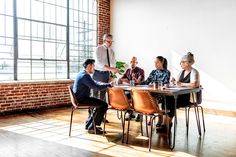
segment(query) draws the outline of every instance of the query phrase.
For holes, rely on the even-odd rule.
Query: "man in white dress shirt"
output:
[[[108,83],[110,76],[111,73],[116,73],[119,71],[116,67],[115,69],[115,54],[111,47],[113,41],[112,40],[112,35],[110,34],[104,34],[103,39],[103,44],[98,46],[96,49],[94,57],[95,61],[96,59],[95,66],[95,71],[93,75],[93,78],[94,80],[103,82]],[[106,90],[102,90],[104,91],[94,91],[94,96],[101,99],[101,100],[105,100],[105,96]]]

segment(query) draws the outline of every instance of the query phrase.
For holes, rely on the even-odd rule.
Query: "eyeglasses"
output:
[[[189,61],[182,61],[179,63],[187,63]]]
[[[115,41],[104,40],[109,43],[110,43],[110,44],[114,42]]]

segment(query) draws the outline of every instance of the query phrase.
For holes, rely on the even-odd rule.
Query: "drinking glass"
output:
[[[134,80],[130,80],[130,86],[135,86],[135,81]]]
[[[162,83],[158,83],[158,90],[163,90],[163,83],[161,82]]]

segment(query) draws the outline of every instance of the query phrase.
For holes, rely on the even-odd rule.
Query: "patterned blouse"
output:
[[[150,73],[148,78],[146,78],[148,79],[144,81],[140,84],[146,85],[145,84],[147,85],[151,83],[159,83],[168,84],[170,79],[170,75],[171,75],[170,71],[166,69],[162,70],[157,69],[155,70],[154,70]]]

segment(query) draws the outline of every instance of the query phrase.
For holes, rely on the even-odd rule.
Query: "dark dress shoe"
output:
[[[96,133],[94,129],[88,129],[88,133],[91,134],[95,134],[95,133],[99,135],[103,134],[103,130],[102,129],[98,129],[96,126]]]
[[[135,114],[133,113],[128,114],[130,113],[128,113],[125,118],[126,121],[131,120],[133,118],[135,118]]]
[[[107,120],[104,119],[101,121],[105,122],[105,120],[107,124],[108,123],[110,122],[106,119]]]
[[[161,123],[157,123],[156,126],[156,128],[160,128],[162,124]]]
[[[167,132],[167,126],[165,125],[158,125],[160,126],[156,126],[156,132],[162,133]],[[169,125],[169,129],[170,131],[173,124],[171,122]]]
[[[97,129],[102,130],[102,127],[100,126],[96,126]],[[91,129],[87,129],[89,128],[85,127],[85,130],[93,130],[93,128]]]
[[[138,114],[137,113],[137,117],[135,119],[136,122],[140,122],[142,119],[142,115]]]
[[[156,132],[162,133],[166,132],[167,128],[166,129],[166,125],[161,125],[157,127],[156,128]]]
[[[131,113],[130,116],[130,118],[135,118],[135,114],[133,113]]]
[[[96,126],[96,128],[102,131],[102,127],[98,126]]]

